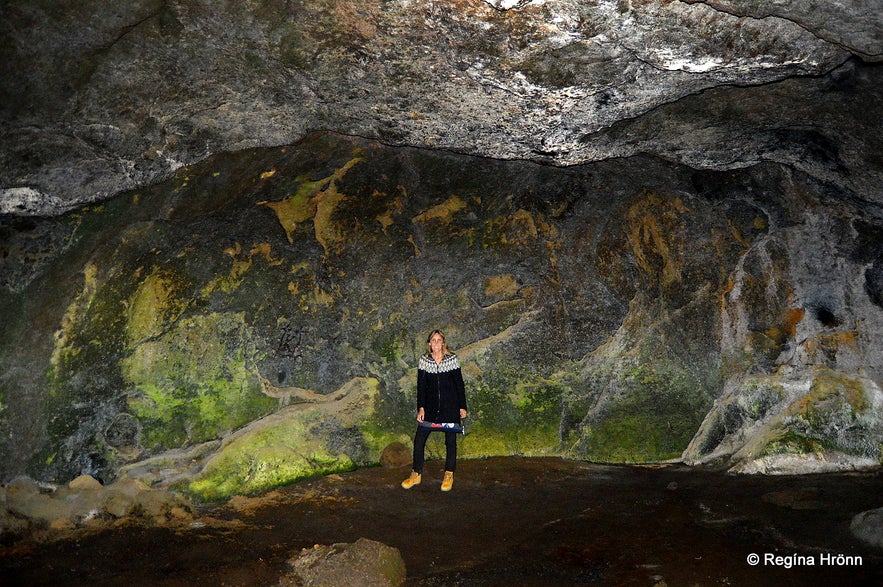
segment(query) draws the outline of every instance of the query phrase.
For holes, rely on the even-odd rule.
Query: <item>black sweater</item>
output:
[[[424,408],[424,417],[426,421],[440,423],[447,422],[460,423],[459,409],[466,410],[465,386],[459,362],[455,354],[448,353],[438,365],[430,354],[425,354],[420,357],[418,366],[417,389],[417,408]]]

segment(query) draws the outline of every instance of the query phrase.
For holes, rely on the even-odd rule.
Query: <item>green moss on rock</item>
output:
[[[674,366],[648,363],[635,364],[629,369],[612,371],[593,381],[593,385],[603,389],[615,389],[616,393],[604,401],[603,407],[593,412],[574,432],[576,437],[575,452],[586,459],[602,462],[650,462],[678,458],[689,443],[712,403],[701,382],[690,373]]]
[[[778,428],[770,441],[765,447],[760,456],[764,456],[786,454],[820,454],[827,448],[824,443],[817,439],[811,438],[799,433],[795,430]]]
[[[819,453],[825,450],[831,450],[854,456],[880,458],[879,440],[883,435],[883,422],[874,409],[869,395],[874,392],[866,389],[861,379],[823,367],[817,366],[812,371],[813,380],[808,393],[795,401],[787,407],[771,428],[770,435],[757,456],[799,453]]]
[[[559,437],[559,426],[562,409],[562,398],[568,389],[562,380],[526,365],[516,365],[503,361],[496,364],[483,375],[468,383],[468,401],[470,408],[470,416],[466,422],[469,434],[462,442],[464,456],[475,457],[518,454],[531,456],[557,453],[560,446]]]
[[[129,298],[127,306],[127,336],[130,344],[135,344],[142,340],[158,336],[168,323],[176,319],[186,308],[189,301],[182,296],[175,294],[181,289],[175,277],[169,273],[157,270],[143,280],[134,294]]]
[[[299,422],[286,421],[252,434],[245,435],[228,444],[217,457],[209,463],[200,478],[190,483],[186,490],[206,500],[223,500],[235,495],[253,494],[309,477],[353,469],[357,465],[351,457],[343,453],[335,454],[326,445],[323,439],[309,434],[310,414],[306,414]]]
[[[168,331],[137,346],[129,357],[119,362],[125,379],[130,386],[128,409],[142,424],[142,443],[149,449],[172,448],[217,437],[271,411],[276,405],[276,401],[262,394],[259,381],[246,365],[247,334],[243,315],[214,313],[179,320]]]
[[[304,478],[347,470],[376,461],[379,457],[381,433],[360,430],[358,423],[370,421],[379,391],[379,381],[369,378],[356,378],[332,395],[332,399],[323,403],[293,405],[253,423],[229,439],[215,457],[209,461],[198,477],[190,482],[185,490],[205,500],[222,500],[234,495],[257,493]]]

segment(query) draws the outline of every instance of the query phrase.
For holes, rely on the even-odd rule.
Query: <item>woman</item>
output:
[[[413,470],[409,478],[402,482],[402,488],[409,489],[422,481],[425,445],[432,428],[419,426],[422,422],[459,424],[467,415],[465,387],[459,362],[455,354],[448,350],[443,333],[435,329],[427,339],[427,352],[420,357],[418,365],[417,388],[417,417],[418,425],[414,440]],[[451,491],[453,484],[453,475],[456,467],[457,439],[457,432],[445,430],[446,461],[441,491]]]

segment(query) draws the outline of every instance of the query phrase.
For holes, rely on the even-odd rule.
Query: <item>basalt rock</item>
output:
[[[851,467],[878,464],[883,427],[879,417],[883,318],[876,268],[883,264],[879,223],[850,193],[781,164],[766,163],[731,171],[700,171],[645,155],[564,168],[406,148],[331,134],[315,134],[296,145],[218,156],[179,171],[173,180],[58,217],[3,219],[9,253],[0,269],[0,309],[8,333],[0,349],[3,476],[61,480],[85,473],[110,481],[120,476],[219,498],[378,461],[383,447],[413,435],[415,367],[429,331],[441,327],[460,359],[468,385],[470,434],[460,440],[461,456],[558,454],[610,463],[680,459],[772,472],[811,460]],[[430,442],[429,456],[440,455],[441,447]]]
[[[172,177],[179,168],[222,152],[295,143],[312,130],[321,129],[373,138],[392,144],[430,147],[486,156],[568,164],[602,160],[638,150],[708,169],[740,168],[762,161],[783,161],[823,180],[833,177],[879,205],[879,134],[875,123],[880,111],[879,72],[866,65],[881,60],[881,14],[877,1],[822,2],[608,0],[385,2],[362,0],[207,2],[200,0],[119,2],[102,1],[66,3],[5,3],[0,46],[0,212],[21,215],[55,214]],[[812,116],[817,106],[848,126],[829,125]],[[813,78],[835,71],[835,80],[821,85]],[[853,117],[870,120],[869,125],[847,123]],[[867,178],[862,164],[877,168]]]
[[[883,548],[883,508],[862,512],[853,517],[850,524],[850,529],[853,535],[863,541],[876,547]]]
[[[344,584],[356,587],[397,587],[404,583],[406,576],[406,567],[399,550],[376,541],[361,538],[353,543],[339,543],[331,545],[316,545],[310,549],[304,549],[289,561],[292,570],[280,579],[277,587],[334,587]]]
[[[470,386],[470,435],[461,441],[462,455],[555,454],[615,462],[681,459],[754,473],[872,466],[880,462],[883,340],[883,132],[882,16],[876,1],[782,3],[759,0],[511,0],[244,2],[3,2],[0,47],[0,479],[24,474],[56,484],[86,473],[109,483],[120,476],[216,498],[377,461],[383,447],[413,434],[414,368],[428,330],[441,327],[452,340]]]
[[[0,503],[0,538],[6,540],[33,537],[48,530],[50,539],[56,532],[79,529],[101,529],[122,523],[165,526],[186,523],[193,519],[194,511],[189,501],[181,496],[164,490],[152,489],[141,483],[125,479],[106,487],[91,476],[80,476],[61,487],[41,485],[24,476],[18,477],[2,488]]]
[[[401,442],[394,442],[384,448],[380,455],[379,462],[381,466],[388,468],[397,468],[404,467],[412,463],[412,455],[410,449]]]

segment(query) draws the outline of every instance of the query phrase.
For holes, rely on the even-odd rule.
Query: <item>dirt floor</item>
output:
[[[556,459],[495,458],[460,461],[453,492],[440,493],[441,463],[429,462],[422,484],[407,492],[398,486],[408,471],[372,468],[295,484],[256,498],[236,498],[224,506],[201,508],[198,520],[181,529],[126,527],[46,543],[9,545],[0,550],[0,585],[248,586],[273,585],[288,568],[286,561],[305,547],[368,538],[399,548],[407,565],[409,586],[639,585],[644,586],[735,585],[883,585],[883,551],[862,544],[850,535],[849,522],[857,512],[883,507],[883,477],[880,472],[792,477],[734,476],[673,465],[653,467],[602,466]],[[748,563],[751,553],[761,557],[757,566]],[[765,559],[779,556],[778,565]]]

